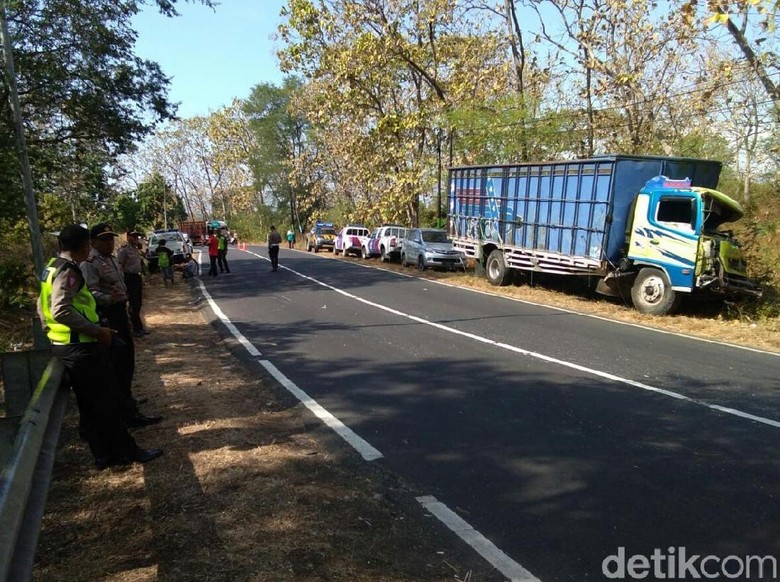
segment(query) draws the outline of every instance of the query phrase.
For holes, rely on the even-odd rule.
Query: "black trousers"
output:
[[[216,276],[218,275],[217,268],[217,261],[218,257],[216,256],[209,255],[210,263],[210,269],[208,275],[211,276]]]
[[[219,250],[217,260],[218,258],[218,264],[220,272],[230,272],[226,258],[227,250]]]
[[[131,325],[134,332],[138,332],[143,331],[143,324],[140,315],[142,304],[143,282],[141,274],[125,273],[124,278],[125,284],[127,288],[129,313]]]
[[[271,245],[268,249],[269,257],[271,261],[272,267],[273,270],[277,270],[278,266],[279,246],[277,245]]]
[[[75,393],[80,416],[80,431],[86,439],[94,457],[119,461],[130,458],[138,448],[134,440],[123,424],[119,388],[105,349],[95,342],[82,344],[56,345],[52,346],[52,353],[63,365],[67,372],[67,380]]]
[[[99,313],[106,326],[117,331],[116,338],[121,341],[115,341],[108,350],[108,356],[117,380],[123,416],[126,420],[138,413],[138,408],[134,401],[132,391],[132,382],[134,377],[135,359],[134,343],[129,320],[126,303],[118,303],[107,307],[100,307]]]

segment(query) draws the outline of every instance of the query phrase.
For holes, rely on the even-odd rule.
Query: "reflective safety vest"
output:
[[[53,283],[57,276],[69,269],[77,271],[81,280],[81,287],[73,298],[72,307],[92,323],[98,324],[99,320],[95,299],[88,289],[77,266],[73,263],[61,258],[52,258],[44,269],[41,278],[41,305],[48,329],[47,334],[51,342],[59,344],[66,344],[96,342],[96,338],[72,331],[69,327],[54,320],[51,310],[51,297],[53,289]]]
[[[170,266],[170,255],[166,252],[162,251],[158,253],[158,267],[165,268]]]
[[[220,237],[217,237],[218,243],[218,250],[226,250],[227,248],[227,241],[226,237],[222,236],[218,236]]]

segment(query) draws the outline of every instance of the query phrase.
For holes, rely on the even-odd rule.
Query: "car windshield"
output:
[[[424,242],[446,243],[450,241],[449,240],[446,231],[422,231],[422,235]]]
[[[162,240],[169,241],[176,241],[178,242],[182,240],[180,233],[167,233],[163,234],[156,235],[152,240],[158,242]]]
[[[336,233],[335,229],[331,228],[324,228],[319,230],[319,234],[327,235],[336,235]]]

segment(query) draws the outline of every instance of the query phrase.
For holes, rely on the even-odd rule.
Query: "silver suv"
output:
[[[453,249],[452,243],[445,230],[428,228],[407,229],[406,237],[403,241],[401,252],[401,262],[403,266],[410,264],[417,265],[420,270],[425,270],[429,268],[442,268],[448,270],[465,270],[465,263],[463,255],[460,251]]]

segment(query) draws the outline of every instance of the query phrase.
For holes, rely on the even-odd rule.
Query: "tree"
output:
[[[139,207],[137,217],[141,223],[153,229],[169,228],[174,227],[187,216],[181,200],[173,191],[159,172],[153,172],[137,187],[136,196]]]
[[[300,91],[303,83],[299,78],[292,76],[285,78],[281,87],[266,83],[255,86],[243,106],[254,145],[250,155],[250,163],[258,191],[269,190],[273,195],[281,212],[284,207],[289,209],[288,219],[302,233],[307,227],[313,215],[324,208],[324,201],[313,197],[310,182],[311,173],[297,174],[293,171],[297,162],[303,159],[307,146],[310,125],[303,115],[292,113],[291,103],[296,93]]]

